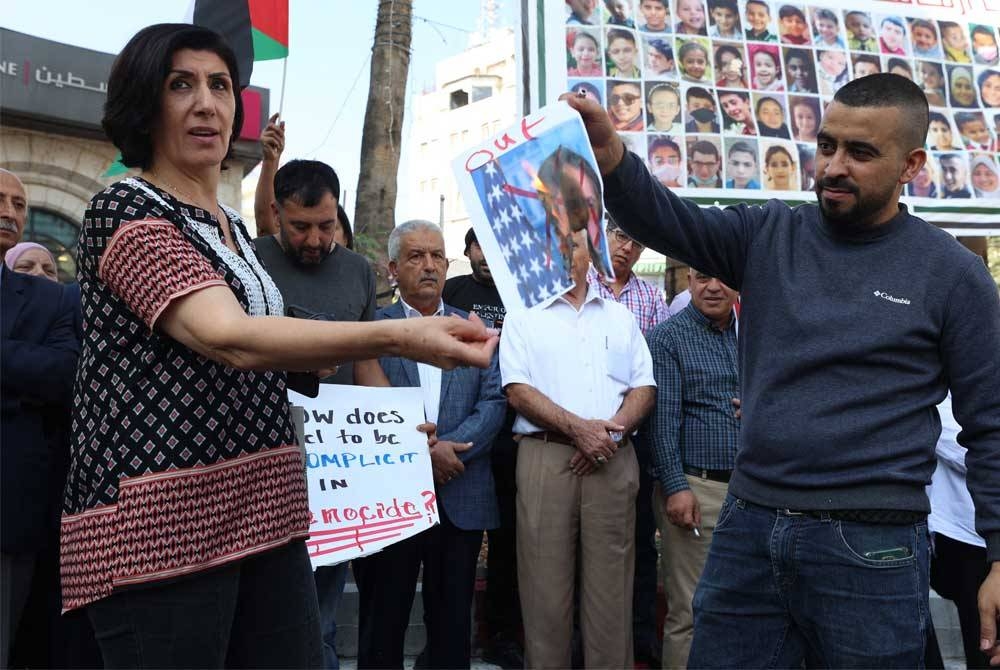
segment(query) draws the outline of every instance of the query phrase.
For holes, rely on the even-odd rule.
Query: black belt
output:
[[[892,525],[912,525],[926,520],[928,513],[904,510],[853,509],[839,510],[820,510],[798,511],[783,509],[782,513],[793,516],[804,515],[819,519],[829,519],[852,522]]]
[[[732,470],[714,470],[698,468],[685,465],[683,468],[684,473],[701,479],[724,483],[729,483],[731,476]]]

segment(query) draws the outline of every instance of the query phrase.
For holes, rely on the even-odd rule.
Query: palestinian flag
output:
[[[254,55],[254,61],[279,59],[288,57],[288,23],[289,17],[288,0],[248,0]]]
[[[254,61],[285,58],[288,54],[288,0],[193,0],[187,16],[187,22],[209,28],[224,36],[235,52],[240,71],[241,87],[249,86]]]

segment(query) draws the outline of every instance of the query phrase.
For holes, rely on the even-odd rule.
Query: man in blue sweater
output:
[[[996,630],[1000,601],[1000,304],[997,288],[981,260],[940,229],[910,215],[898,196],[926,162],[927,103],[918,87],[899,75],[877,74],[847,83],[834,97],[817,138],[816,175],[817,203],[791,208],[776,199],[762,205],[702,209],[663,188],[624,147],[597,101],[573,97],[567,101],[582,114],[604,178],[607,209],[634,239],[720,279],[743,294],[739,346],[742,410],[740,447],[705,569],[694,599],[695,628],[690,667],[799,667],[920,667],[928,621],[928,503],[924,490],[935,467],[934,447],[941,425],[935,409],[950,387],[962,445],[967,448],[968,485],[976,505],[978,533],[986,540],[990,571],[980,591],[980,647],[1000,664]]]

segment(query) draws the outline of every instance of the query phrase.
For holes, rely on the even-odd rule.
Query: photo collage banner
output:
[[[879,72],[892,72],[911,78],[925,91],[931,111],[928,164],[904,194],[919,203],[967,200],[969,206],[1000,208],[1000,58],[997,28],[1000,11],[965,16],[957,11],[897,2],[790,3],[764,0],[567,0],[545,3],[545,59],[548,96],[560,90],[583,91],[603,104],[630,150],[642,157],[660,182],[690,197],[763,199],[768,197],[813,200],[816,131],[834,94],[849,80]]]

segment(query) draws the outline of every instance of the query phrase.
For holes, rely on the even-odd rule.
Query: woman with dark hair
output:
[[[191,25],[161,24],[144,28],[129,41],[111,68],[103,126],[128,166],[142,169],[141,176],[117,182],[94,196],[84,217],[78,260],[85,326],[74,403],[72,450],[61,531],[63,605],[65,609],[87,608],[107,667],[212,667],[254,665],[318,667],[322,661],[317,597],[306,545],[310,518],[302,452],[290,420],[284,370],[325,370],[346,361],[399,353],[437,365],[488,364],[496,339],[478,322],[432,319],[344,323],[284,318],[281,295],[260,264],[239,215],[216,199],[222,168],[244,119],[237,66],[231,48],[214,32]]]

